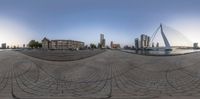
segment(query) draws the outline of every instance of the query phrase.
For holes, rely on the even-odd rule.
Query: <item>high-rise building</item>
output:
[[[137,37],[135,40],[135,48],[138,49],[139,49],[139,39]]]
[[[140,40],[141,44],[140,42],[141,46],[140,44],[141,48],[144,48],[145,39],[145,35],[143,33],[140,37]]]
[[[2,43],[2,49],[6,49],[6,43]]]
[[[111,47],[112,49],[113,41],[111,41],[110,45],[110,49]]]
[[[101,44],[104,38],[104,34],[100,34],[100,42]]]
[[[193,46],[194,49],[200,48],[198,46],[198,43],[194,43]]]
[[[105,45],[106,41],[104,37],[104,34],[100,34],[100,43],[102,48],[105,48]]]
[[[147,47],[150,47],[150,38],[151,37],[147,36]]]
[[[140,41],[140,48],[146,48],[150,46],[150,37],[144,34],[142,34],[140,38],[141,38]]]
[[[104,39],[103,38],[102,47],[105,48],[105,44],[106,40]]]

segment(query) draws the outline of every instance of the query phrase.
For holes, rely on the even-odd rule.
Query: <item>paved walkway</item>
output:
[[[179,98],[184,99],[199,99],[200,95],[200,53],[189,54],[185,55],[164,57],[149,56],[145,56],[116,51],[107,50],[106,52],[87,58],[75,61],[48,61],[35,58],[13,51],[4,51],[0,52],[0,98],[6,99],[64,99],[68,98],[81,99],[105,98],[122,99],[175,99]]]

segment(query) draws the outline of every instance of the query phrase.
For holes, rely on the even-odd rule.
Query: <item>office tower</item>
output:
[[[104,34],[100,34],[100,43],[102,44],[104,38]]]
[[[151,37],[147,36],[147,47],[150,47],[150,38]]]
[[[105,48],[105,45],[106,41],[104,37],[104,34],[100,34],[100,43],[102,48]]]
[[[135,40],[135,48],[138,49],[139,49],[139,39],[137,37]]]
[[[103,38],[102,47],[105,48],[105,44],[106,40],[104,39]]]
[[[111,49],[113,45],[113,41],[111,41],[110,46]]]
[[[141,41],[140,46],[142,48],[144,48],[144,44],[145,36],[143,33],[140,38],[140,43]]]
[[[149,47],[150,41],[150,37],[144,34],[142,34],[140,38],[141,38],[140,41],[140,48],[145,48]]]
[[[194,43],[193,46],[194,49],[200,48],[198,46],[198,43]]]

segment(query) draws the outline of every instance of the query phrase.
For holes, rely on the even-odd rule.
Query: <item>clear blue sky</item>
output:
[[[190,33],[193,33],[190,39],[197,41],[200,33],[200,30],[198,30],[198,26],[200,22],[200,0],[0,0],[0,43],[6,42],[11,45],[18,44],[21,46],[23,43],[27,43],[29,39],[33,39],[40,40],[45,36],[51,39],[71,39],[78,40],[86,42],[86,44],[91,43],[98,43],[100,33],[103,33],[105,36],[107,45],[109,45],[112,39],[115,43],[119,43],[123,45],[132,45],[134,42],[134,38],[139,36],[141,33],[145,33],[149,35],[153,35],[152,34],[160,23],[161,22],[173,27],[183,32],[187,31],[186,36]]]

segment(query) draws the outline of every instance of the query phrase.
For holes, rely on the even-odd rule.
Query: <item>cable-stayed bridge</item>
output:
[[[151,38],[150,46],[151,45],[153,46],[151,46],[147,49],[157,50],[162,49],[167,50],[171,50],[175,47],[187,47],[192,46],[192,41],[191,41],[181,33],[174,29],[168,26],[161,24],[159,26],[153,34]],[[153,47],[156,42],[158,46],[159,44],[159,48],[157,45],[157,47]]]

